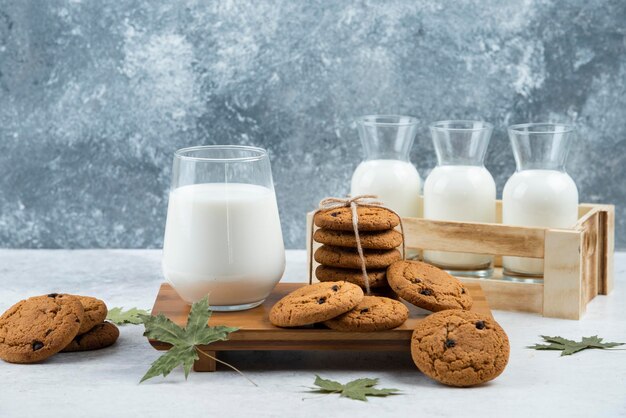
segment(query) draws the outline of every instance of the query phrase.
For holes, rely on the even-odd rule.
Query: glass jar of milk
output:
[[[438,160],[438,164],[426,179],[424,187],[424,219],[492,223],[496,222],[496,190],[495,181],[483,163],[493,128],[491,124],[480,121],[451,120],[437,122],[429,126]],[[454,275],[474,277],[485,277],[491,274],[493,257],[489,255],[435,251],[424,251],[424,260],[432,264],[447,270]]]
[[[506,183],[503,192],[503,224],[534,227],[573,228],[578,219],[578,192],[575,182],[565,171],[565,164],[570,145],[574,136],[574,129],[571,125],[543,123],[531,123],[510,126],[508,131],[516,163],[517,170]],[[530,279],[543,277],[543,259],[503,257],[504,274],[509,277]]]
[[[163,252],[162,267],[164,276],[184,300],[194,303],[208,294],[211,308],[217,311],[227,311],[248,309],[261,304],[281,278],[285,267],[285,253],[278,210],[268,154],[264,149],[244,146],[201,146],[177,150],[174,157],[172,186],[170,192]]]
[[[421,179],[416,168],[409,160],[409,153],[416,135],[418,123],[417,119],[409,116],[387,115],[361,116],[356,122],[360,138],[365,154],[365,160],[359,164],[352,176],[351,187],[351,196],[368,194],[376,195],[382,203],[395,211],[402,217],[419,217],[419,198],[421,187]]]

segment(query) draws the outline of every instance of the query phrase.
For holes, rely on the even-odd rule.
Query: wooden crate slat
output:
[[[613,287],[613,264],[614,242],[614,205],[591,205],[587,204],[583,206],[587,209],[580,218],[575,228],[583,233],[583,259],[584,269],[583,273],[585,282],[595,281],[597,283],[588,283],[589,288],[595,289],[595,291],[587,289],[586,295],[609,294]],[[584,212],[579,209],[579,213]]]
[[[604,238],[603,233],[600,228],[603,222],[603,212],[597,209],[593,209],[583,216],[578,223],[576,229],[582,233],[581,239],[582,239],[581,251],[582,261],[581,292],[584,305],[598,295],[599,278],[600,278],[602,247]]]
[[[615,207],[612,205],[604,205],[600,208],[604,211],[603,221],[601,225],[603,229],[603,235],[604,239],[602,243],[601,268],[598,289],[599,294],[607,295],[613,290],[614,284],[614,256],[615,234]]]
[[[579,219],[583,218],[586,214],[595,208],[597,208],[602,205],[595,204],[581,203],[578,207],[578,217]]]
[[[582,272],[582,255],[580,250],[582,246],[582,234],[575,230],[547,230],[546,233],[544,266],[543,311],[544,316],[568,319],[580,319],[586,305],[583,301],[581,276]]]
[[[514,255],[535,258],[544,258],[544,240],[545,228],[533,228],[496,224],[460,222],[437,221],[417,218],[403,218],[407,247],[413,248],[457,252],[461,252],[485,254]]]
[[[536,282],[515,282],[502,279],[502,269],[497,269],[494,274],[494,278],[484,279],[480,279],[460,277],[460,280],[465,283],[479,283],[488,299],[489,305],[492,309],[501,310],[510,310],[522,312],[529,312],[542,314],[543,310],[543,284]]]

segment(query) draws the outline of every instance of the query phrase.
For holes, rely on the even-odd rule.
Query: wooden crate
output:
[[[492,254],[496,256],[493,276],[486,279],[460,278],[464,283],[480,282],[492,309],[533,312],[549,317],[571,319],[580,319],[585,312],[587,304],[598,294],[607,295],[613,288],[614,220],[614,205],[579,204],[579,221],[573,229],[559,229],[511,226],[502,224],[502,201],[497,201],[497,224],[426,220],[422,218],[403,218],[406,249]],[[544,259],[544,279],[530,282],[519,282],[503,279],[500,256],[517,256]],[[317,247],[317,242],[310,248],[312,213],[307,214],[307,257],[313,264],[311,281],[315,281],[314,272],[317,265],[310,255]]]

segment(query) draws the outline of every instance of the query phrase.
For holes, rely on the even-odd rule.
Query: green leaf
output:
[[[185,328],[188,335],[193,336],[197,335],[201,330],[205,329],[212,312],[211,312],[208,301],[208,296],[193,304],[190,311],[187,324]]]
[[[165,377],[175,368],[182,365],[187,379],[195,360],[199,359],[197,350],[199,345],[206,345],[216,341],[222,341],[227,339],[230,333],[238,330],[237,328],[222,326],[208,326],[208,320],[212,314],[208,302],[208,296],[192,305],[187,321],[187,326],[183,328],[173,322],[162,313],[156,316],[146,315],[139,315],[145,326],[144,335],[151,339],[171,344],[171,348],[154,362],[151,367],[141,380],[140,383],[153,377],[161,375]]]
[[[314,383],[316,386],[320,387],[323,391],[334,392],[339,392],[343,390],[343,386],[341,383],[334,381],[326,379],[321,378],[319,375],[316,375],[316,379]]]
[[[156,316],[144,315],[142,318],[145,327],[145,331],[143,335],[149,338],[174,345],[187,346],[185,329],[182,328],[173,322],[163,314],[161,313]]]
[[[596,336],[588,337],[584,337],[582,338],[582,342],[593,348],[609,348],[624,345],[624,343],[608,342],[602,342],[603,338],[599,338],[596,334]]]
[[[580,351],[593,348],[600,349],[605,349],[623,345],[625,343],[609,342],[602,342],[603,339],[597,336],[587,337],[583,337],[579,342],[558,336],[554,337],[541,335],[542,339],[550,344],[537,344],[526,347],[529,348],[539,350],[561,350],[561,356],[571,355]]]
[[[364,378],[354,380],[344,384],[332,380],[324,379],[317,375],[314,383],[318,388],[312,389],[317,392],[328,393],[339,393],[341,397],[345,397],[356,400],[367,401],[367,396],[379,396],[383,397],[400,393],[398,389],[388,388],[380,389],[374,388],[378,383],[378,379]]]
[[[198,360],[198,355],[193,347],[178,347],[174,346],[154,362],[153,362],[151,367],[141,380],[140,383],[153,377],[161,375],[165,377],[175,368],[183,364],[186,379],[193,365],[194,361]]]
[[[138,309],[134,307],[124,312],[121,307],[116,307],[109,310],[106,319],[111,322],[117,325],[132,324],[138,325],[142,323],[141,315],[149,315],[148,310]]]
[[[206,327],[198,332],[194,337],[193,342],[194,345],[204,345],[209,344],[213,342],[219,341],[223,341],[228,339],[229,334],[238,330],[239,329],[235,327],[221,326],[213,326],[211,327]]]

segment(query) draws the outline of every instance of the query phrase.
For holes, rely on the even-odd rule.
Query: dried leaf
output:
[[[330,393],[339,393],[341,397],[345,397],[356,400],[367,401],[367,396],[378,396],[385,397],[390,395],[399,394],[399,389],[387,388],[380,389],[374,388],[378,383],[378,379],[364,378],[354,380],[344,384],[332,380],[324,379],[317,375],[314,384],[318,388],[312,388],[315,392]]]
[[[222,326],[208,326],[208,320],[212,314],[208,302],[208,296],[193,304],[189,314],[186,328],[181,327],[162,314],[156,316],[146,315],[139,315],[145,326],[144,336],[173,345],[170,349],[153,363],[151,367],[141,380],[141,382],[159,375],[166,376],[175,368],[182,364],[186,379],[194,363],[198,358],[198,346],[209,344],[213,342],[226,340],[231,332],[237,331],[237,328]]]
[[[609,342],[602,342],[603,338],[599,338],[598,336],[587,337],[583,337],[580,342],[563,338],[559,336],[554,337],[541,335],[542,339],[549,344],[537,344],[526,347],[529,348],[539,350],[557,350],[562,351],[561,356],[570,355],[583,350],[592,348],[601,349],[605,349],[623,345],[625,343]]]
[[[125,311],[120,307],[116,307],[109,310],[106,319],[111,322],[117,325],[132,324],[140,324],[143,322],[139,315],[149,315],[149,312],[146,310],[134,308]]]

